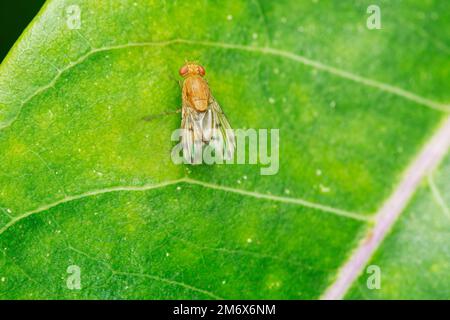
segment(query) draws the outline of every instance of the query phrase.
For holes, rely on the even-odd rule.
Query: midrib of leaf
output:
[[[68,245],[68,249],[73,251],[88,258],[89,259],[101,264],[107,268],[111,272],[111,276],[120,276],[139,277],[146,278],[160,282],[166,283],[172,285],[182,287],[189,290],[203,294],[213,299],[220,300],[224,300],[224,298],[219,296],[212,292],[207,290],[202,289],[192,285],[182,282],[164,278],[159,276],[149,274],[141,272],[128,272],[116,270],[108,263],[100,259],[93,257],[87,253],[76,248],[71,245]]]
[[[335,281],[326,289],[321,298],[325,300],[333,300],[342,299],[350,287],[357,279],[368,262],[376,251],[381,245],[384,239],[406,207],[409,201],[419,187],[423,179],[427,177],[436,200],[448,217],[448,209],[440,196],[439,190],[434,186],[432,178],[429,174],[435,169],[444,158],[447,152],[450,148],[450,116],[445,119],[442,125],[425,145],[407,169],[402,180],[375,216],[375,223],[373,227],[368,229],[366,236],[362,238],[360,243],[346,262],[342,266]]]

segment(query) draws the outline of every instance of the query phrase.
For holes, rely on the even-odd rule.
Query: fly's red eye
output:
[[[181,76],[185,76],[188,72],[189,71],[187,66],[182,66],[184,67],[180,68],[179,73]]]
[[[198,66],[198,71],[201,76],[204,76],[205,74],[205,70],[202,66]]]

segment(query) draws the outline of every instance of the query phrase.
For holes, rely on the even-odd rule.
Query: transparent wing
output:
[[[183,105],[182,110],[182,121],[181,126],[182,130],[181,139],[183,151],[183,156],[186,162],[192,164],[197,164],[201,163],[203,141],[202,126],[202,121],[203,115],[196,111],[186,105]]]
[[[224,113],[215,99],[211,98],[207,111],[203,112],[199,112],[184,104],[182,110],[182,121],[181,125],[182,131],[181,140],[182,138],[183,156],[186,162],[190,164],[198,164],[202,163],[202,153],[204,144],[208,144],[214,147],[215,151],[223,154],[225,160],[230,160],[234,158],[235,142],[235,135]]]
[[[208,122],[208,130],[203,129],[204,133],[207,133],[209,138],[207,141],[211,144],[212,143],[223,151],[224,159],[228,160],[232,159],[234,155],[235,145],[235,136],[233,131],[224,113],[215,99],[211,96],[211,101],[209,105],[208,110],[205,115],[205,117],[211,117],[210,123]]]

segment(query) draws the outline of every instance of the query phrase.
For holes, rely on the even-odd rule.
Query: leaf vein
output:
[[[9,127],[17,118],[25,104],[38,95],[53,87],[61,76],[67,71],[80,64],[95,53],[136,47],[157,46],[162,47],[177,44],[186,44],[197,45],[227,49],[259,53],[282,57],[294,61],[298,62],[316,69],[371,87],[399,96],[416,103],[446,113],[450,112],[450,106],[434,101],[398,87],[352,73],[348,71],[327,65],[318,61],[310,59],[295,53],[279,49],[268,47],[261,47],[227,43],[196,40],[180,39],[169,40],[156,42],[138,42],[119,45],[101,47],[92,49],[77,59],[58,71],[51,81],[46,85],[40,87],[21,102],[17,114],[10,120],[0,125],[0,130]]]
[[[321,211],[331,213],[343,217],[366,222],[372,221],[372,218],[364,215],[343,210],[297,198],[290,198],[265,194],[213,184],[184,177],[186,178],[177,179],[155,184],[139,186],[119,186],[89,191],[81,194],[68,196],[55,202],[41,206],[36,209],[26,212],[13,218],[0,229],[0,236],[2,234],[16,223],[32,215],[46,211],[59,205],[84,198],[112,192],[127,191],[145,191],[153,189],[156,189],[180,183],[184,183],[203,186],[202,187],[235,193],[246,196],[280,202],[298,205]]]
[[[450,210],[446,203],[445,202],[440,191],[438,187],[435,183],[432,175],[431,173],[428,177],[428,182],[432,192],[433,197],[436,202],[440,207],[445,215],[450,219]]]

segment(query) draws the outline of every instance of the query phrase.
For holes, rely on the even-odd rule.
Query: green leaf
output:
[[[0,298],[319,298],[372,225],[372,217],[400,180],[402,173],[447,113],[450,90],[446,90],[450,67],[445,24],[446,4],[434,0],[407,5],[383,2],[383,29],[369,31],[365,26],[369,1],[329,3],[310,1],[241,1],[201,2],[49,0],[0,66],[0,215]],[[171,132],[180,126],[180,114],[170,113],[180,107],[180,88],[173,79],[187,58],[205,66],[210,87],[234,128],[280,128],[280,163],[278,175],[261,176],[261,165],[182,166],[171,163]],[[81,290],[70,290],[66,284],[68,266],[79,266],[81,273]],[[77,4],[81,12],[80,29],[69,29],[67,7]],[[143,122],[142,117],[162,115]],[[424,56],[433,58],[423,64]]]

